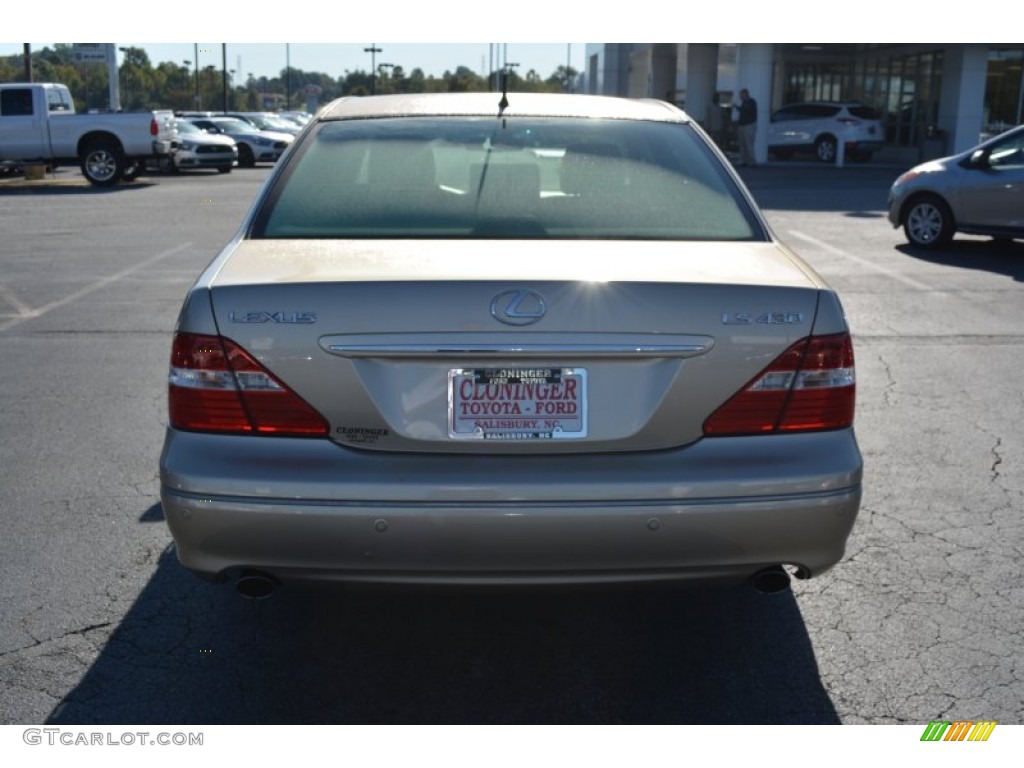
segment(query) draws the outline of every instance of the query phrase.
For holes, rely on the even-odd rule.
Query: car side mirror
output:
[[[970,159],[970,166],[976,168],[986,168],[989,166],[988,157],[988,151],[983,149],[978,149],[971,154]]]

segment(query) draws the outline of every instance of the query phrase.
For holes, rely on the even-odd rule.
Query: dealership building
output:
[[[762,162],[767,158],[767,126],[772,111],[789,104],[810,101],[858,102],[876,108],[882,115],[887,156],[909,162],[966,150],[983,138],[1024,122],[1024,45],[964,44],[729,44],[687,43],[639,44],[587,44],[583,89],[589,93],[667,99],[681,105],[693,118],[705,124],[716,91],[723,105],[737,102],[739,89],[746,88],[759,105],[756,157]]]

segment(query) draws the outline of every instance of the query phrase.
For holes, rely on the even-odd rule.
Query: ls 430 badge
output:
[[[753,313],[740,312],[730,313],[726,312],[721,315],[722,324],[729,325],[741,325],[764,324],[769,325],[802,324],[805,320],[802,312],[768,312],[757,315]]]
[[[285,324],[312,324],[317,322],[316,312],[286,312],[282,311],[276,312],[256,311],[232,312],[228,313],[230,321],[234,323],[254,323],[258,324],[270,322]]]

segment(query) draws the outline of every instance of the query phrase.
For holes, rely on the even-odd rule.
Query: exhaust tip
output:
[[[264,574],[253,572],[248,572],[240,575],[236,583],[236,588],[239,594],[248,599],[257,600],[261,600],[270,597],[274,590],[276,585],[273,579]]]
[[[781,565],[767,568],[757,572],[751,577],[750,581],[755,590],[763,594],[775,594],[787,590],[790,586],[790,577],[787,571]]]

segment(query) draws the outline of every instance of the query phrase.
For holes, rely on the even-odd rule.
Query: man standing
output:
[[[748,90],[744,88],[740,92],[740,103],[738,109],[738,138],[741,166],[756,166],[756,161],[754,148],[757,128],[757,105],[755,100],[750,97]]]

